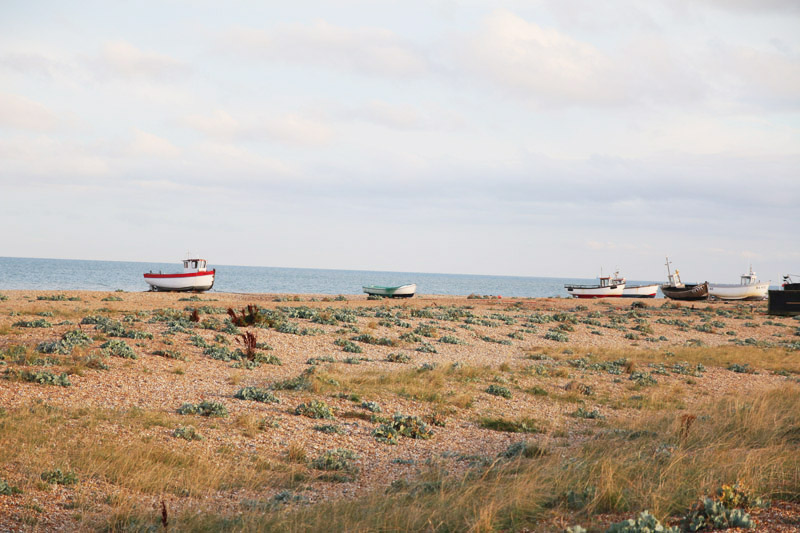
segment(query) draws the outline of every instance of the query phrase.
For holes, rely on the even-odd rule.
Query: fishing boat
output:
[[[723,300],[762,300],[767,297],[767,293],[769,288],[769,282],[759,282],[756,275],[752,270],[751,266],[748,273],[741,275],[740,284],[709,284],[709,294],[711,297]]]
[[[612,283],[620,284],[624,285],[622,296],[624,298],[655,298],[658,290],[658,284],[638,285],[628,285],[625,278],[619,276],[619,272],[616,272],[614,278],[612,279]]]
[[[666,263],[669,282],[660,286],[661,290],[665,297],[672,299],[689,301],[704,300],[708,298],[708,283],[696,284],[683,284],[680,278],[679,272],[676,268],[674,274],[671,272],[669,259]]]
[[[369,295],[376,296],[396,298],[409,298],[414,296],[417,288],[417,284],[405,284],[407,285],[395,286],[378,286],[374,285],[370,286],[363,286],[363,292]]]
[[[183,261],[184,271],[181,273],[164,273],[160,272],[156,273],[152,271],[143,275],[145,280],[150,286],[152,291],[193,291],[198,292],[210,290],[213,286],[215,279],[215,269],[210,271],[206,269],[207,263],[206,259],[194,258],[190,258]]]
[[[649,284],[647,285],[626,285],[623,291],[622,297],[627,298],[654,298],[656,297],[659,286],[658,284]]]
[[[768,290],[768,314],[772,315],[795,316],[800,315],[800,283],[793,283],[790,275],[786,275],[783,279],[782,290]]]
[[[613,279],[611,276],[603,276],[601,272],[599,279],[599,284],[591,285],[565,284],[565,287],[572,297],[579,298],[594,298],[617,297],[622,297],[625,286],[625,278],[619,278],[618,272]]]

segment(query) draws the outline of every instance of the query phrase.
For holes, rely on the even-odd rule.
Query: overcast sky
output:
[[[37,2],[6,0],[0,8],[0,256],[178,262],[189,249],[218,264],[571,277],[589,278],[616,267],[631,279],[665,279],[664,257],[668,255],[687,281],[736,282],[750,263],[764,280],[800,272],[800,2],[794,0],[548,1],[243,1]]]

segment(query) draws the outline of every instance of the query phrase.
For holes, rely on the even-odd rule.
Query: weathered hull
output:
[[[722,284],[709,284],[709,296],[724,300],[761,300],[767,297],[767,293],[769,288],[769,283],[758,283],[750,285]]]
[[[708,283],[702,283],[704,284],[688,285],[679,288],[668,285],[662,285],[661,289],[664,296],[671,299],[689,301],[704,300],[708,298]]]
[[[363,286],[362,288],[365,293],[369,295],[396,298],[408,298],[413,297],[416,292],[417,286],[416,284],[409,284],[395,287],[371,286]]]
[[[796,316],[800,315],[800,288],[797,290],[768,290],[768,314],[775,315],[792,316]]]
[[[650,284],[652,285],[636,286],[628,286],[626,285],[623,291],[622,297],[627,298],[655,298],[658,290],[658,284]]]
[[[144,274],[145,281],[151,286],[151,290],[158,291],[193,291],[197,292],[210,290],[213,286],[215,279],[215,270],[202,272],[178,274],[160,274],[148,273]]]

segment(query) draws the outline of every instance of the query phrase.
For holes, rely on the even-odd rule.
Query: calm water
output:
[[[591,279],[500,276],[367,271],[236,266],[209,264],[217,270],[216,282],[211,292],[315,294],[362,294],[362,285],[397,285],[417,282],[419,294],[467,295],[474,294],[531,297],[568,296],[562,285],[566,283],[595,283]],[[147,271],[182,272],[182,264],[21,258],[0,258],[0,290],[26,289],[37,290],[89,290],[110,291],[120,289],[127,291],[146,291],[149,287],[141,275]]]

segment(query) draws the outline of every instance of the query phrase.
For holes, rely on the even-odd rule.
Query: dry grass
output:
[[[449,531],[490,531],[540,527],[560,517],[592,525],[596,513],[618,513],[649,509],[662,519],[685,512],[700,495],[710,493],[723,483],[743,482],[763,496],[800,500],[800,389],[787,386],[746,399],[727,397],[698,411],[692,423],[675,413],[637,418],[614,431],[606,431],[564,456],[557,454],[496,461],[486,469],[474,470],[461,477],[451,477],[433,467],[421,480],[395,496],[376,493],[356,501],[340,501],[269,514],[244,514],[235,524],[236,531],[385,531],[426,530]],[[218,515],[182,515],[178,531],[217,531],[226,523]],[[594,488],[582,509],[568,510],[565,495],[570,491],[578,493],[589,487]]]

